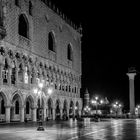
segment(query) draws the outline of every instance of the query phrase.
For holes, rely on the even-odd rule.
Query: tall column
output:
[[[67,116],[69,120],[69,108],[67,108]]]
[[[18,80],[19,82],[18,77],[18,68],[16,68],[15,79],[15,84],[17,87],[18,84]]]
[[[129,71],[127,74],[129,78],[129,99],[130,105],[129,103],[130,109],[130,114],[131,116],[135,115],[135,101],[134,88],[134,80],[136,73],[136,71],[132,70],[134,71]]]
[[[8,70],[8,85],[11,86],[11,67],[9,67]]]
[[[6,107],[6,115],[5,113],[6,117],[6,122],[9,123],[10,121],[10,106],[6,106],[5,109]]]
[[[55,112],[55,108],[53,108],[53,119],[54,121],[56,116]]]
[[[60,119],[64,118],[63,117],[63,108],[61,106],[60,111]]]
[[[46,108],[43,108],[43,112],[44,116],[43,118],[45,122],[46,120]]]
[[[79,114],[79,117],[81,117],[81,109],[78,110]]]
[[[32,118],[33,122],[36,122],[37,120],[37,116],[36,111],[37,113],[37,108],[33,108],[32,111]]]
[[[21,107],[20,110],[20,122],[24,122],[24,107]]]

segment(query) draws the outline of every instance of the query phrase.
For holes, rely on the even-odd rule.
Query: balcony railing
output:
[[[25,49],[30,49],[31,47],[31,42],[28,38],[22,37],[24,36],[19,35],[19,46]]]
[[[50,50],[49,49],[48,56],[49,54],[49,59],[53,61],[56,61],[56,53]]]
[[[68,67],[72,68],[72,61],[71,60],[67,60]]]

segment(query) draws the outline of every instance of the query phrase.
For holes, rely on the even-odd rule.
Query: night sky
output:
[[[135,92],[136,104],[140,104],[140,73],[139,75],[140,67],[140,54],[139,47],[140,45],[139,40],[139,35],[140,31],[139,26],[139,19],[137,3],[121,2],[110,2],[104,1],[106,2],[96,1],[97,2],[92,1],[70,0],[61,0],[57,1],[53,0],[51,1],[56,4],[71,20],[79,26],[81,22],[83,30],[82,45],[82,88],[81,92],[84,93],[86,88],[87,88],[89,92],[91,97],[95,95],[99,95],[103,97],[107,97],[110,102],[117,100],[121,101],[127,110],[129,103],[129,80],[126,74],[128,72],[128,68],[132,66],[137,68],[138,73],[135,79]]]

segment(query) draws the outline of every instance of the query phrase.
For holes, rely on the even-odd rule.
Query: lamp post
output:
[[[94,100],[91,100],[91,103],[95,105],[96,109],[96,116],[98,113],[98,105],[102,105],[104,102],[104,100],[102,99],[99,100],[99,97],[97,95]]]
[[[39,125],[37,129],[39,131],[44,131],[45,130],[43,126],[43,105],[42,100],[43,96],[47,95],[46,94],[43,90],[44,86],[44,80],[38,80],[38,87],[34,89],[34,94],[36,94],[39,98]],[[52,94],[53,91],[52,88],[48,88],[47,90],[47,94],[49,95]]]
[[[115,110],[116,117],[117,119],[118,110],[119,112],[122,106],[121,104],[116,101],[113,105],[113,107]]]
[[[88,116],[90,112],[90,110],[91,110],[89,106],[86,106],[84,109],[85,112]]]

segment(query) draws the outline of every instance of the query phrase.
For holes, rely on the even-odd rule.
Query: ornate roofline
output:
[[[82,26],[80,23],[79,27],[68,18],[59,8],[54,5],[56,4],[54,4],[49,0],[40,0],[51,9],[58,15],[69,25],[75,30],[82,35]]]

